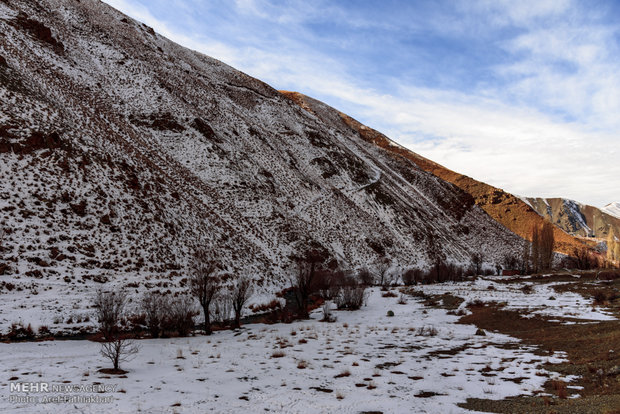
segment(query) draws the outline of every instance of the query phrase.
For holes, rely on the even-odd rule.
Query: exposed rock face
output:
[[[491,217],[513,232],[526,239],[531,240],[532,228],[536,225],[540,226],[543,222],[541,215],[525,201],[516,196],[448,169],[409,150],[395,143],[379,132],[360,123],[354,119],[338,111],[300,93],[283,91],[283,93],[306,110],[314,114],[327,123],[338,124],[343,124],[357,132],[364,140],[377,146],[394,155],[412,162],[419,168],[429,172],[453,184],[470,196],[472,201],[483,209]],[[557,250],[567,254],[572,254],[575,247],[582,247],[584,242],[568,234],[565,229],[558,227],[554,231]],[[452,205],[448,200],[444,200],[443,208],[454,211],[458,216],[459,207],[458,203]]]
[[[616,217],[611,214],[607,213],[605,209],[599,209],[595,207],[579,203],[575,201],[561,198],[524,198],[524,200],[538,212],[542,216],[546,218],[571,235],[592,238],[607,239],[610,229],[613,229],[614,234],[620,234],[620,218]]]

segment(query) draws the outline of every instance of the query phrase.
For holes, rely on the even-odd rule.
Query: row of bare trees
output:
[[[212,250],[208,249],[198,249],[194,255],[191,266],[189,284],[189,290],[191,294],[197,301],[202,309],[204,320],[204,330],[207,335],[212,334],[211,319],[214,314],[222,323],[229,318],[231,312],[224,312],[232,309],[234,316],[232,322],[232,328],[239,328],[243,310],[253,292],[251,279],[247,277],[240,277],[231,290],[222,284],[222,278],[220,266]]]

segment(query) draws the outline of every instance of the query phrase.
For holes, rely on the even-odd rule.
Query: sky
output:
[[[157,32],[182,45],[222,61],[281,90],[295,90],[322,101],[380,131],[402,145],[449,168],[521,196],[562,197],[601,207],[620,198],[620,2],[609,0],[448,0],[381,0],[103,0],[128,15],[153,27]]]

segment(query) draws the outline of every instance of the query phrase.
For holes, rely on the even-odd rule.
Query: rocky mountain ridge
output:
[[[172,292],[184,288],[188,258],[197,246],[210,246],[230,275],[247,275],[255,281],[258,300],[286,286],[291,257],[314,245],[326,250],[342,267],[357,268],[388,259],[396,266],[427,267],[438,258],[467,266],[473,252],[484,251],[488,266],[522,250],[522,239],[489,217],[468,193],[419,167],[414,161],[367,139],[366,135],[345,124],[328,121],[322,114],[308,112],[273,88],[214,59],[182,47],[158,35],[152,29],[95,0],[1,0],[0,9],[0,216],[3,231],[0,288],[3,298],[1,324],[6,327],[17,308],[26,322],[30,313],[52,315],[76,308],[74,322],[85,305],[85,297],[102,285],[126,288],[136,293],[148,288]]]

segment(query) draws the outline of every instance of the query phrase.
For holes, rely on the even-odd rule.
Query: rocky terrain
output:
[[[103,284],[141,289],[173,290],[183,286],[188,257],[196,246],[210,246],[230,274],[252,276],[259,292],[272,293],[286,285],[291,258],[311,246],[325,250],[341,267],[356,268],[387,258],[397,267],[426,267],[438,258],[467,266],[473,252],[485,251],[486,266],[492,266],[508,254],[522,251],[522,239],[490,217],[468,192],[427,171],[400,147],[373,142],[366,133],[334,118],[333,114],[309,112],[266,84],[209,57],[181,47],[99,1],[43,1],[3,0],[0,4],[0,219],[3,230],[0,287],[4,305],[1,323],[6,327],[19,312],[45,313],[47,320],[68,307],[83,308],[85,295]]]
[[[320,102],[296,92],[282,92],[302,107],[323,119],[326,123],[355,131],[366,141],[380,147],[398,157],[411,161],[419,168],[453,184],[470,195],[479,206],[491,217],[504,226],[525,239],[531,240],[532,229],[535,225],[540,226],[546,217],[542,216],[536,209],[525,200],[499,189],[448,169],[397,144],[383,134]],[[583,246],[584,242],[575,237],[579,233],[571,233],[569,229],[564,227],[556,220],[552,220],[556,226],[554,233],[557,250],[566,254],[572,254],[575,248]]]
[[[609,204],[608,208],[599,209],[593,206],[587,205],[571,200],[560,198],[534,198],[530,197],[522,199],[539,213],[539,214],[570,234],[577,236],[603,239],[607,238],[611,228],[615,234],[620,234],[620,218],[610,213],[613,212],[613,204]]]

